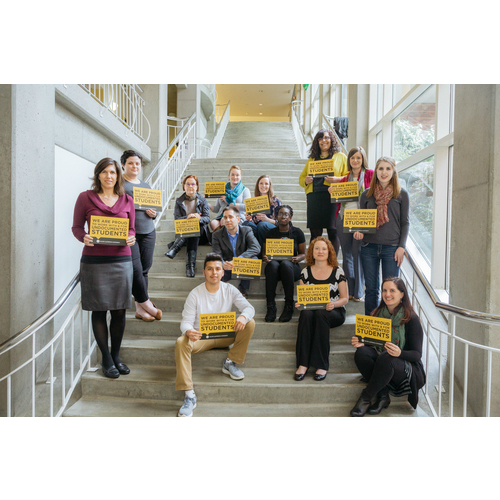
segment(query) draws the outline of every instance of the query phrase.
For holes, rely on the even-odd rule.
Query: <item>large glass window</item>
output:
[[[410,199],[410,236],[421,253],[425,258],[430,266],[432,261],[433,217],[433,193],[434,171],[434,158],[433,156],[406,169],[399,173],[402,187],[408,191]]]
[[[397,162],[401,161],[423,149],[431,144],[435,141],[436,109],[436,92],[435,85],[433,85],[417,99],[396,118],[393,122],[393,155]]]

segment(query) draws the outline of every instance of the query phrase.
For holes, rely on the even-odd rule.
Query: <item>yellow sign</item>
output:
[[[302,305],[309,304],[317,304],[326,303],[330,302],[330,290],[328,284],[321,285],[297,285],[297,302]]]
[[[309,162],[308,171],[308,175],[315,177],[323,177],[329,175],[334,175],[334,160],[332,159],[327,160],[313,161]]]
[[[376,233],[377,213],[377,209],[344,209],[343,230],[344,233],[350,233],[358,231],[364,233]]]
[[[294,253],[294,240],[289,238],[285,239],[266,239],[265,247],[266,253],[269,257],[273,258],[288,257],[293,257]]]
[[[162,205],[162,195],[161,190],[157,190],[137,187],[133,187],[133,196],[135,208],[141,210],[154,209],[152,210],[161,209]]]
[[[244,199],[246,213],[252,214],[257,213],[270,213],[270,209],[269,198],[267,195],[256,197]]]
[[[175,226],[175,230],[176,236],[200,236],[200,224],[198,218],[193,217],[188,219],[179,219],[174,221]]]
[[[356,326],[355,335],[361,338],[367,345],[382,345],[386,342],[391,342],[392,324],[392,320],[385,318],[381,318],[373,316],[360,315],[356,315]]]
[[[199,330],[202,334],[202,340],[209,339],[235,337],[234,327],[236,322],[236,312],[231,312],[227,313],[199,314]]]
[[[104,217],[91,215],[90,220],[90,224],[89,235],[94,238],[94,244],[103,244],[125,246],[129,231],[129,218]]]
[[[225,182],[205,182],[204,189],[204,196],[207,197],[219,197],[225,194]]]
[[[332,183],[330,187],[332,188],[331,197],[331,202],[334,203],[350,201],[357,201],[359,198],[358,183],[356,180],[351,182],[346,182]]]
[[[234,267],[231,273],[238,275],[260,276],[261,274],[262,260],[245,258],[234,257],[232,263],[233,261]]]

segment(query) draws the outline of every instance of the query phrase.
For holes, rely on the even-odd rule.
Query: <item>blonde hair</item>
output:
[[[374,170],[374,174],[371,180],[369,189],[366,196],[369,197],[373,196],[376,186],[379,182],[377,174],[377,170],[381,162],[385,162],[390,164],[393,170],[393,174],[390,183],[393,187],[393,198],[397,198],[401,191],[399,180],[396,168],[396,162],[394,158],[387,156],[382,156],[377,162]]]

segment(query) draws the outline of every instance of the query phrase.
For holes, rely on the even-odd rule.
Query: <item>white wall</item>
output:
[[[75,275],[79,270],[79,262],[81,257],[83,246],[72,234],[73,214],[75,202],[81,192],[89,189],[92,183],[91,179],[95,165],[91,162],[58,146],[55,146],[55,195],[54,202],[55,206],[54,237],[54,302],[58,298]]]

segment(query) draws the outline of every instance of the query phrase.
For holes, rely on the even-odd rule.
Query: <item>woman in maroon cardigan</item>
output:
[[[102,355],[102,369],[105,376],[111,378],[117,378],[122,374],[127,374],[131,371],[118,357],[125,327],[126,309],[131,307],[131,295],[133,272],[130,246],[135,245],[135,211],[133,199],[124,192],[124,182],[118,163],[110,158],[103,158],[95,167],[92,189],[81,193],[78,198],[75,205],[72,231],[75,237],[85,244],[80,264],[81,299],[83,310],[92,311],[92,325],[95,338]],[[88,234],[92,216],[123,218],[129,219],[129,232],[124,245],[94,244],[94,239]],[[111,339],[111,352],[108,347],[108,329],[106,319],[108,309],[111,314],[109,332]]]
[[[364,294],[364,277],[360,257],[361,240],[356,240],[351,233],[343,233],[343,215],[345,209],[359,209],[359,197],[357,201],[349,202],[339,203],[336,215],[336,222],[337,234],[339,238],[343,256],[342,265],[348,284],[349,294],[349,298],[355,301],[360,301]],[[359,196],[369,187],[374,171],[367,168],[368,164],[366,154],[362,147],[353,147],[348,154],[347,163],[350,173],[344,177],[334,177],[332,182],[350,182],[357,181],[359,186]],[[331,186],[328,191],[331,193],[333,188]]]

